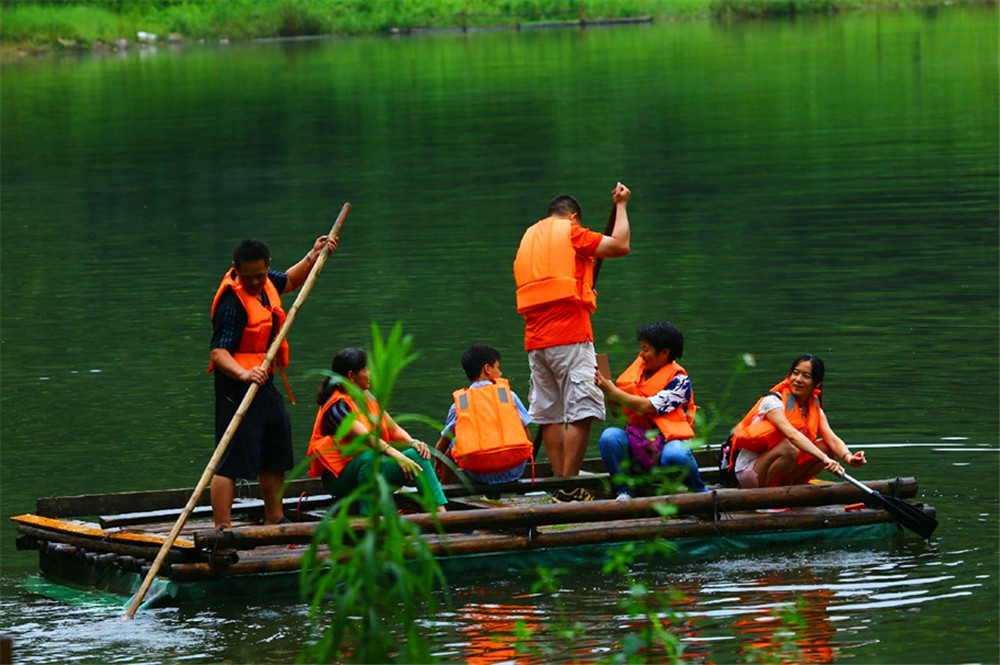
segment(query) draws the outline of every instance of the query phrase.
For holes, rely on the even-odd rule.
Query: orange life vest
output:
[[[580,257],[574,249],[571,239],[572,220],[560,217],[548,217],[529,227],[522,238],[513,264],[516,287],[517,312],[521,313],[536,306],[567,299],[579,301],[587,311],[592,312],[596,309],[596,294],[593,290],[593,259]]]
[[[331,435],[323,435],[322,430],[322,421],[328,410],[336,403],[342,400],[346,402],[350,410],[355,412],[359,411],[355,402],[349,395],[338,388],[333,393],[317,414],[307,452],[310,462],[309,477],[321,477],[324,469],[330,471],[334,476],[338,476],[345,466],[359,453],[346,457],[341,454],[341,444]],[[383,415],[377,401],[366,393],[365,396],[367,413],[380,420],[378,429],[380,438],[388,443],[389,437],[387,420]],[[376,429],[365,413],[359,413],[358,420],[368,432]]]
[[[693,389],[691,399],[685,404],[664,415],[651,416],[623,407],[628,424],[650,429],[654,424],[668,441],[674,439],[690,439],[694,437],[693,422],[697,408],[694,404]],[[616,385],[624,392],[649,398],[663,390],[677,374],[687,375],[686,370],[675,361],[670,362],[647,379],[644,379],[644,363],[640,354],[627,369],[617,378]]]
[[[279,330],[284,323],[287,315],[283,309],[278,291],[269,278],[265,282],[264,291],[270,305],[264,306],[257,297],[249,294],[238,280],[235,268],[230,268],[223,278],[213,300],[210,313],[213,318],[219,301],[227,288],[232,289],[240,301],[247,316],[247,323],[242,333],[237,350],[231,354],[239,365],[245,369],[249,370],[260,366],[266,357],[274,327]],[[291,402],[295,403],[294,397],[284,372],[289,363],[289,346],[286,338],[280,345],[270,370],[273,374],[275,365],[280,370]],[[214,371],[214,364],[210,362],[208,372]]]
[[[287,317],[281,303],[280,295],[271,280],[267,279],[264,288],[269,304],[265,307],[257,297],[249,294],[238,280],[235,268],[231,268],[225,274],[212,302],[211,313],[213,317],[219,301],[227,288],[231,288],[239,299],[247,315],[248,320],[241,336],[238,348],[232,355],[242,368],[250,370],[261,365],[266,356],[273,328],[275,324],[279,330]],[[286,339],[282,341],[275,359],[275,365],[282,368],[289,365],[289,347]]]
[[[768,395],[761,397],[733,430],[732,443],[735,448],[744,449],[758,453],[768,450],[787,438],[766,416],[756,422],[752,422],[757,415],[761,403]],[[819,437],[819,430],[821,418],[820,390],[816,388],[810,398],[807,418],[804,418],[791,391],[789,383],[787,378],[769,390],[769,394],[776,394],[781,398],[788,421],[814,444]],[[812,460],[814,456],[800,451],[798,459],[799,464]]]
[[[460,468],[473,472],[486,473],[505,471],[533,457],[533,445],[527,436],[507,380],[497,378],[494,383],[473,388],[464,388],[454,392],[456,420],[455,429],[455,441],[451,454]]]

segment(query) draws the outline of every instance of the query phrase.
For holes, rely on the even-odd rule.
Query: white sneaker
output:
[[[633,497],[626,492],[619,492],[615,500],[620,502],[629,501]]]

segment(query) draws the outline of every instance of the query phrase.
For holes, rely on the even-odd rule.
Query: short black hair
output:
[[[331,364],[331,371],[345,377],[352,371],[357,372],[367,367],[367,353],[361,348],[346,348],[339,351],[334,357]],[[335,383],[330,377],[325,377],[321,383],[317,396],[317,403],[322,407],[341,383]]]
[[[484,365],[490,365],[501,360],[501,356],[498,350],[487,345],[481,344],[473,344],[470,348],[463,353],[461,361],[464,370],[469,380],[474,381],[480,374]]]
[[[553,198],[550,202],[548,208],[548,216],[568,216],[574,213],[581,217],[582,213],[579,201],[573,196],[566,194],[562,194]]]
[[[238,268],[243,262],[263,260],[269,265],[271,260],[271,253],[269,247],[265,242],[254,239],[247,239],[238,243],[233,250],[233,265]]]
[[[684,340],[683,335],[680,330],[667,321],[660,321],[646,324],[639,328],[636,335],[637,341],[645,341],[659,353],[665,349],[669,349],[671,362],[678,360],[683,356]]]
[[[810,361],[812,368],[812,375],[814,387],[818,387],[822,384],[825,374],[825,363],[818,357],[811,354],[803,354],[794,360],[791,365],[788,374],[789,377],[798,364],[804,361]]]

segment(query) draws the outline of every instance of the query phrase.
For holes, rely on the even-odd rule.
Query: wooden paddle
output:
[[[163,544],[124,616],[125,619],[132,619],[158,572],[170,549],[214,474],[216,468],[259,389],[257,383],[251,383],[243,399],[207,465],[191,496]],[[260,367],[265,371],[269,369],[299,310],[306,299],[322,268],[329,254],[328,248],[324,246],[300,290],[292,307],[288,310],[286,320],[271,344],[265,358]],[[351,209],[350,203],[345,203],[329,233],[330,237],[338,237],[343,223]]]
[[[901,499],[884,495],[870,488],[863,483],[853,478],[845,472],[841,476],[850,483],[867,493],[872,500],[880,505],[895,518],[897,522],[924,538],[929,538],[938,525],[938,521],[919,508]]]
[[[613,232],[616,221],[617,204],[613,202],[609,218],[604,233],[605,236],[611,236]],[[596,287],[596,282],[603,262],[603,258],[594,258],[593,275],[593,280],[592,287]]]
[[[609,236],[613,233],[614,227],[616,222],[617,204],[613,202],[607,224],[604,231],[604,235]],[[544,426],[538,425],[535,438],[533,442],[533,456],[537,456],[541,448],[543,441],[543,434]],[[593,266],[593,275],[592,288],[596,287],[596,282],[603,262],[603,258],[595,258]]]

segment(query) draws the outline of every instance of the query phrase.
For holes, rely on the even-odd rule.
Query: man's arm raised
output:
[[[286,274],[288,279],[283,293],[287,293],[296,289],[304,283],[310,272],[312,267],[323,248],[326,244],[331,254],[336,248],[339,240],[325,235],[316,239],[313,246],[303,259],[286,270]]]
[[[616,208],[616,215],[614,228],[610,236],[604,236],[594,253],[594,258],[615,258],[627,255],[630,249],[630,228],[627,213],[627,204],[631,194],[630,190],[619,181],[613,191],[613,198]]]

